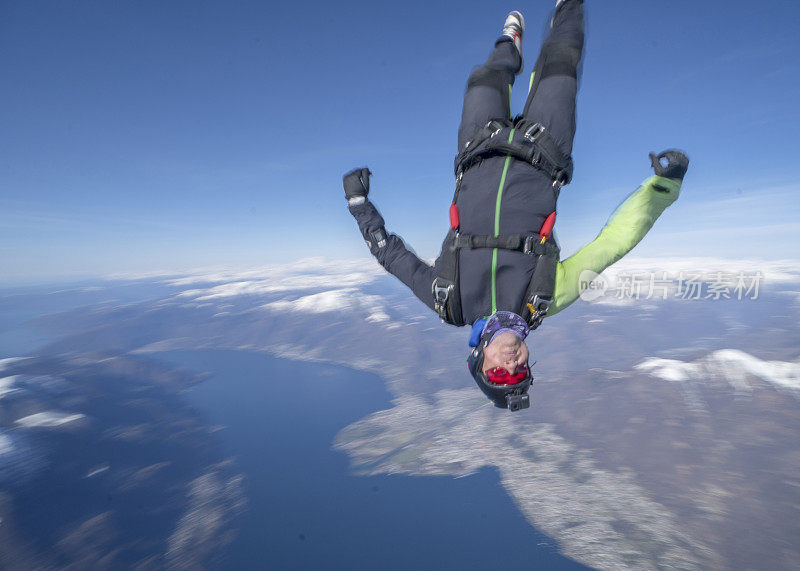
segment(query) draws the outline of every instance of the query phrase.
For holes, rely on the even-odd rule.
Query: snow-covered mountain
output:
[[[748,392],[756,389],[765,384],[777,388],[790,390],[800,399],[800,360],[793,362],[761,360],[742,351],[730,349],[715,351],[701,359],[691,362],[670,359],[650,358],[636,365],[635,370],[647,372],[655,377],[669,381],[684,382],[691,381],[709,383],[722,381],[729,384],[734,390]]]

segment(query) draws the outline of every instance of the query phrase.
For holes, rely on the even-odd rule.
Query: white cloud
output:
[[[51,411],[36,413],[19,419],[15,422],[23,428],[58,428],[76,422],[86,417],[82,414],[74,414],[62,413]]]
[[[13,439],[8,434],[4,433],[0,433],[0,458],[5,455],[9,454],[15,450]]]
[[[108,471],[110,468],[109,464],[104,464],[90,470],[83,478],[91,478],[98,475]]]
[[[371,283],[386,272],[373,260],[327,260],[319,258],[311,258],[297,261],[289,264],[272,266],[239,271],[229,270],[194,274],[168,280],[167,284],[178,287],[194,284],[211,283],[216,285],[182,291],[178,296],[193,298],[200,301],[245,295],[263,295],[272,293],[343,287],[358,287]]]
[[[18,357],[14,358],[8,358],[0,359],[0,371],[7,369],[11,365],[15,363],[27,359],[24,357]]]
[[[335,302],[352,308],[352,300],[344,300],[342,290],[360,290],[366,285],[374,284],[379,277],[388,275],[373,259],[331,260],[320,258],[307,258],[287,264],[273,265],[247,269],[220,268],[187,273],[179,276],[173,275],[163,283],[180,288],[193,285],[200,286],[178,292],[176,296],[196,304],[212,304],[246,297],[271,296],[305,291],[314,295],[334,291],[341,293],[295,299],[286,299],[268,304],[266,308],[286,310],[301,307],[308,311],[333,311],[325,308]],[[713,282],[720,287],[725,276],[728,281],[740,275],[746,280],[740,293],[733,282],[727,286],[732,295],[753,299],[757,291],[767,288],[783,287],[787,284],[800,284],[800,259],[775,260],[704,257],[672,256],[668,257],[627,257],[605,270],[602,275],[609,281],[612,287],[607,294],[597,299],[594,303],[618,305],[640,304],[642,300],[619,294],[620,274],[653,274],[659,281],[664,275],[673,282],[667,288],[667,299],[676,297],[678,280],[682,275],[704,283],[703,292]],[[658,302],[663,295],[664,286],[657,286],[657,290],[645,298]],[[376,321],[389,320],[384,311],[375,311],[369,318]]]
[[[604,271],[603,275],[610,278],[616,277],[618,273],[646,272],[667,273],[668,277],[676,277],[682,272],[686,274],[701,274],[707,277],[720,273],[727,274],[737,274],[742,272],[748,275],[761,271],[765,284],[772,283],[789,283],[800,282],[800,260],[787,259],[783,260],[735,259],[708,257],[626,257]]]
[[[741,259],[676,257],[662,258],[633,257],[623,259],[602,272],[599,284],[604,285],[604,289],[598,297],[593,296],[585,300],[593,303],[620,306],[637,306],[644,310],[643,300],[653,304],[661,301],[679,298],[688,299],[726,299],[755,300],[766,290],[796,294],[800,285],[800,260],[780,260],[770,261],[751,259]]]
[[[183,276],[165,281],[170,285],[180,286],[195,283],[219,283],[235,281],[255,281],[278,278],[287,278],[292,276],[313,275],[335,275],[353,273],[366,273],[372,275],[379,275],[384,272],[372,258],[366,258],[346,260],[331,260],[323,258],[303,258],[290,263],[284,264],[267,265],[253,268],[222,268],[199,270],[192,272],[186,272]]]
[[[176,268],[143,272],[122,272],[105,275],[107,279],[120,280],[162,279],[165,284],[178,287],[200,283],[222,283],[234,281],[258,281],[282,277],[306,275],[329,275],[344,273],[364,272],[371,275],[380,275],[384,272],[373,258],[362,258],[339,260],[317,257],[298,259],[289,263],[254,266],[232,266],[220,265],[191,268]]]
[[[0,378],[0,400],[7,394],[12,393],[19,390],[14,386],[18,377],[19,376],[9,376]]]
[[[371,283],[375,277],[364,273],[350,273],[352,274],[295,276],[270,278],[260,281],[235,281],[214,286],[209,288],[188,290],[180,293],[180,297],[189,297],[201,301],[246,295],[263,295],[272,293],[296,291],[333,287],[361,286]]]

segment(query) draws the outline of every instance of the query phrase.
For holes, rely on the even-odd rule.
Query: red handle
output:
[[[556,219],[556,212],[554,211],[546,218],[543,224],[539,233],[542,239],[542,242],[546,241],[550,236],[552,232]]]
[[[450,207],[449,213],[451,229],[455,231],[459,229],[460,223],[459,212],[457,207],[454,202]]]

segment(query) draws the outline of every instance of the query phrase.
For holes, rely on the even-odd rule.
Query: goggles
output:
[[[529,376],[529,368],[525,365],[521,365],[516,368],[514,373],[512,374],[502,367],[496,367],[486,371],[486,376],[489,382],[496,385],[516,385],[526,380]]]

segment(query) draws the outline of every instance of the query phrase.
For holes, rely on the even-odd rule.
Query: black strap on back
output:
[[[454,239],[454,244],[457,249],[461,249],[496,248],[522,252],[522,253],[535,255],[558,256],[559,250],[557,246],[552,242],[541,242],[541,238],[539,234],[527,235],[520,234],[495,236],[473,235],[457,233]]]
[[[531,280],[524,296],[521,310],[519,314],[528,324],[532,331],[538,328],[547,313],[553,301],[557,265],[558,261],[558,247],[554,245],[557,255],[539,255]]]
[[[438,259],[438,274],[432,284],[432,290],[434,301],[434,308],[442,320],[447,323],[458,326],[465,325],[462,313],[459,283],[459,261],[458,248],[455,243],[458,235],[457,229],[453,228],[448,233],[443,244],[441,253]],[[458,175],[452,204],[456,204],[462,180],[462,175]]]
[[[441,254],[438,260],[438,275],[432,283],[432,289],[434,300],[434,308],[444,322],[458,326],[465,325],[462,314],[459,284],[459,260],[458,249],[455,245],[457,234],[454,230],[450,230],[444,241]]]
[[[467,143],[464,150],[455,157],[455,172],[457,177],[486,157],[497,155],[510,155],[543,171],[553,180],[553,185],[558,191],[571,181],[573,170],[572,158],[561,151],[556,141],[541,123],[532,123],[524,120],[517,122],[515,127],[511,121],[492,120],[473,139]],[[509,137],[512,127],[515,131],[509,142]]]

